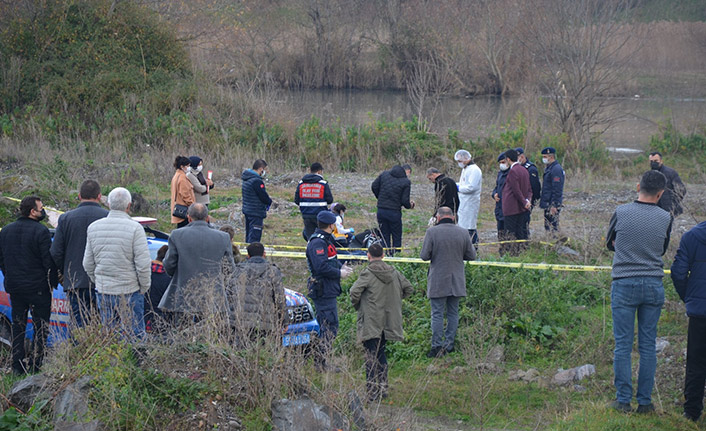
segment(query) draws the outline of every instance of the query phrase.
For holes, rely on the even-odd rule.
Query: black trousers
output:
[[[34,329],[34,335],[31,354],[29,358],[29,370],[33,372],[40,370],[43,360],[44,350],[48,334],[51,305],[51,293],[48,286],[47,289],[39,292],[30,294],[18,293],[9,294],[12,308],[12,367],[14,371],[23,373],[28,370],[23,366],[23,361],[26,355],[25,346],[25,335],[29,311],[31,310]]]
[[[706,318],[693,317],[689,317],[687,354],[684,394],[685,399],[684,408],[684,412],[694,418],[699,418],[702,412],[703,408],[704,386],[706,382]]]
[[[366,367],[366,381],[368,396],[369,400],[374,400],[378,399],[384,395],[387,389],[387,373],[388,369],[385,349],[386,345],[386,340],[383,332],[380,338],[369,339],[362,343],[366,351],[365,357]]]
[[[384,244],[385,247],[395,247],[395,249],[389,251],[388,254],[393,255],[402,244],[402,235],[403,231],[402,216],[401,210],[396,211],[394,210],[378,208],[377,219]]]
[[[66,291],[66,296],[68,297],[71,308],[72,315],[77,327],[82,327],[89,323],[92,318],[98,316],[98,310],[96,300],[95,292],[93,288],[83,288],[79,289],[73,289]]]
[[[558,231],[559,217],[561,209],[557,209],[557,215],[551,215],[550,209],[544,209],[544,226],[546,231]]]
[[[527,223],[527,217],[525,213],[515,214],[517,215],[504,216],[505,230],[508,236],[507,240],[527,240],[529,231]],[[521,251],[525,249],[526,247],[525,243],[518,243],[516,244],[508,244],[507,251],[510,255],[517,255]]]
[[[312,217],[306,217],[302,216],[304,226],[302,234],[306,242],[313,234],[317,227],[317,221],[316,216]]]

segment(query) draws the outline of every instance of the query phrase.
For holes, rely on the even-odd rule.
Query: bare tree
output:
[[[523,16],[527,18],[529,24],[517,36],[531,52],[536,70],[536,79],[542,94],[547,97],[551,106],[550,111],[561,131],[583,148],[590,143],[591,137],[600,135],[619,119],[608,108],[617,102],[611,97],[629,75],[627,66],[628,56],[621,50],[630,39],[636,36],[636,27],[626,22],[632,1],[626,0],[530,0],[523,3]]]
[[[434,118],[442,97],[447,91],[450,86],[449,73],[449,69],[445,63],[439,58],[433,55],[423,59],[417,59],[409,61],[409,66],[406,70],[405,83],[407,93],[410,101],[414,109],[417,119],[417,130],[430,131]]]

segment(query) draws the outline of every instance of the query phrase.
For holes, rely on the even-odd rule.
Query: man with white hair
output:
[[[83,261],[84,268],[91,281],[95,283],[97,303],[103,324],[111,326],[119,326],[124,335],[131,334],[140,338],[144,333],[144,305],[143,294],[149,289],[151,281],[151,259],[144,231],[140,224],[131,219],[128,213],[131,205],[131,195],[127,189],[119,187],[112,190],[108,196],[108,205],[110,209],[108,216],[91,223],[88,228],[86,246]]]
[[[477,220],[480,207],[480,202],[482,182],[482,173],[480,168],[473,162],[471,154],[465,150],[458,150],[455,154],[454,158],[462,170],[460,179],[458,183],[459,203],[459,207],[457,213],[458,225],[468,230],[473,244],[477,248],[478,241],[477,228]]]

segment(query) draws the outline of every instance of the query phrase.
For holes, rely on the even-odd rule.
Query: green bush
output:
[[[0,34],[0,65],[7,82],[0,82],[0,112],[13,113],[28,105],[40,106],[46,113],[55,116],[60,113],[77,114],[90,123],[106,109],[121,107],[125,94],[154,95],[153,101],[171,100],[163,96],[182,80],[191,81],[190,63],[184,48],[151,10],[132,2],[113,2],[106,0],[76,0],[68,1],[50,0],[37,5],[32,14],[16,9],[9,24]],[[168,113],[171,107],[155,105],[160,112]],[[18,74],[19,88],[8,80]],[[180,99],[189,101],[191,91],[187,91]]]

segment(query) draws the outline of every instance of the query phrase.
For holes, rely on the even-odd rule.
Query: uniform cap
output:
[[[498,156],[497,161],[499,162],[504,159],[506,158],[505,152],[502,153]]]
[[[323,223],[328,224],[332,224],[336,223],[336,215],[333,213],[329,211],[320,211],[317,215],[317,221]]]
[[[519,148],[515,148],[515,151],[519,154],[517,155],[524,154],[524,151],[522,147],[517,147]]]
[[[555,154],[556,152],[555,148],[551,147],[545,147],[545,148],[541,150],[541,154]]]

